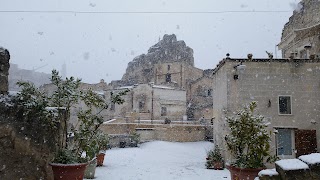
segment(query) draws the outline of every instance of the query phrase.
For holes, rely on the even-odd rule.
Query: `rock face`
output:
[[[8,78],[10,65],[9,62],[10,56],[9,51],[1,47],[0,48],[0,94],[8,94]]]
[[[126,72],[123,76],[122,80],[126,85],[130,85],[138,83],[147,83],[153,81],[154,77],[155,70],[154,65],[161,63],[168,63],[179,62],[184,63],[188,65],[194,66],[194,62],[193,51],[190,47],[186,46],[185,41],[177,41],[175,34],[169,35],[166,34],[161,41],[149,48],[148,53],[140,55],[133,59],[133,61],[129,62]]]
[[[277,45],[282,52],[282,58],[310,59],[320,59],[320,43],[319,39],[320,27],[320,15],[319,11],[320,7],[320,0],[302,0],[295,6],[297,6],[289,20],[285,25],[282,32],[281,42]]]

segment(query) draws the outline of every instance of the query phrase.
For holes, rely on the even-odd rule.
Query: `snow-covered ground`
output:
[[[107,151],[103,167],[97,167],[95,178],[97,180],[176,180],[195,180],[199,179],[204,180],[230,180],[230,174],[228,170],[209,170],[205,168],[205,164],[206,152],[213,147],[213,144],[209,142],[193,142],[183,143],[173,142],[155,141],[142,144],[139,148],[112,149]]]

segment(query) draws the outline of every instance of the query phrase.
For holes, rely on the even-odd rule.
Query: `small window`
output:
[[[166,116],[167,114],[167,108],[165,107],[161,107],[161,116]]]
[[[307,58],[308,53],[307,55],[307,50],[304,50],[300,51],[300,58],[303,59],[307,59],[308,57]]]
[[[166,82],[171,82],[171,74],[166,74]]]
[[[289,96],[279,96],[279,114],[286,114],[290,115],[291,113],[291,97]]]
[[[207,96],[212,96],[212,89],[209,89],[207,92]]]
[[[145,107],[145,102],[144,101],[140,101],[139,104],[139,112],[143,112]]]
[[[110,106],[110,110],[113,111],[115,110],[115,103],[111,103]]]

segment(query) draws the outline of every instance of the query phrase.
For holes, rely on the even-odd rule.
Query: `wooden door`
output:
[[[295,130],[295,141],[296,153],[296,157],[300,157],[299,156],[317,152],[317,143],[316,134],[316,130],[302,130],[299,129]]]

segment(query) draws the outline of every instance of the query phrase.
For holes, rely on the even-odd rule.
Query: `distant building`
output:
[[[289,22],[285,24],[282,33],[281,41],[278,45],[278,47],[282,52],[282,58],[288,58],[311,59],[320,58],[320,1],[316,0],[302,0],[299,4],[299,9],[294,11],[292,16],[290,17]]]
[[[318,132],[320,128],[320,85],[319,81],[320,73],[320,60],[308,60],[302,59],[298,60],[280,59],[255,59],[251,60],[245,59],[232,59],[228,58],[221,61],[213,73],[213,96],[214,136],[215,142],[226,149],[224,139],[229,130],[225,117],[234,115],[233,113],[252,101],[258,101],[258,106],[257,111],[267,119],[270,123],[267,128],[271,135],[271,141],[270,143],[272,152],[282,158],[294,158],[303,154],[320,151],[320,133]]]
[[[213,101],[212,97],[213,93],[212,88],[212,77],[206,76],[202,76],[202,77],[196,80],[192,81],[188,83],[187,94],[188,94],[187,99],[188,99],[187,110],[187,115],[190,121],[191,120],[197,120],[202,117],[206,119],[211,119],[212,117],[212,111]]]
[[[124,104],[120,105],[111,104],[108,110],[107,114],[113,116],[109,118],[119,117],[125,118],[123,117],[131,118],[131,120],[164,120],[167,118],[171,120],[182,120],[184,115],[186,115],[186,90],[178,90],[171,87],[165,86],[155,85],[151,83],[149,84],[141,84],[130,86],[122,87],[112,90],[106,92],[106,98],[110,98],[110,92],[116,93],[125,89],[129,89],[130,91],[127,95],[123,97],[125,100]]]

